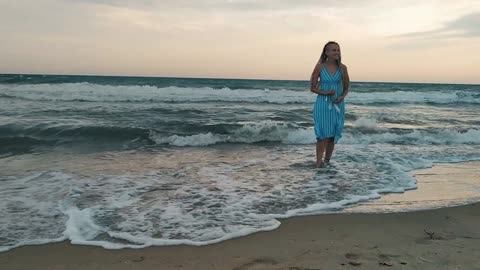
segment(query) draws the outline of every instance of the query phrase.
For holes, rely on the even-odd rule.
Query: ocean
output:
[[[29,75],[0,75],[0,252],[20,246],[69,240],[72,244],[93,245],[109,248],[141,248],[154,245],[204,245],[279,227],[281,218],[337,212],[362,202],[378,198],[385,193],[398,193],[417,188],[413,171],[440,163],[480,160],[480,85],[391,83],[353,82],[346,100],[346,121],[343,137],[337,146],[330,167],[315,169],[315,138],[313,130],[312,109],[316,96],[309,91],[308,81],[77,76]]]

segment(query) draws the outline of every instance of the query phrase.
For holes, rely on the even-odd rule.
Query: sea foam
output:
[[[219,89],[207,87],[196,88],[171,86],[159,88],[154,86],[116,85],[102,85],[87,83],[67,83],[63,84],[28,84],[14,85],[0,84],[0,89],[5,97],[42,101],[78,101],[101,102],[159,102],[182,103],[220,102],[253,103],[289,104],[302,103],[313,103],[316,97],[308,89],[304,91],[284,89],[273,90],[267,89],[231,89],[226,87]],[[480,98],[475,92],[458,90],[440,91],[434,94],[427,92],[394,91],[386,92],[355,92],[353,89],[346,99],[346,103],[357,104],[387,104],[402,103],[406,104],[429,103],[439,104],[458,103],[465,103],[480,104]]]

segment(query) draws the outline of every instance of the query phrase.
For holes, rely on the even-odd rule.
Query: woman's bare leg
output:
[[[328,139],[323,139],[325,140],[317,141],[316,148],[316,168],[323,167],[323,161],[322,161],[325,150],[326,143]]]
[[[325,162],[327,162],[327,164],[330,160],[332,156],[334,149],[335,144],[334,142],[334,138],[328,138],[326,143],[325,149],[326,147]]]

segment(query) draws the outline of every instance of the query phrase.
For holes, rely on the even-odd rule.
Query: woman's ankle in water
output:
[[[317,161],[316,164],[316,168],[323,168],[327,165],[326,164],[325,162],[320,160],[321,161]]]

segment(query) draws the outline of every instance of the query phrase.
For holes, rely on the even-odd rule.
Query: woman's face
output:
[[[326,49],[326,54],[329,59],[338,60],[340,59],[340,47],[336,44],[329,44]]]

